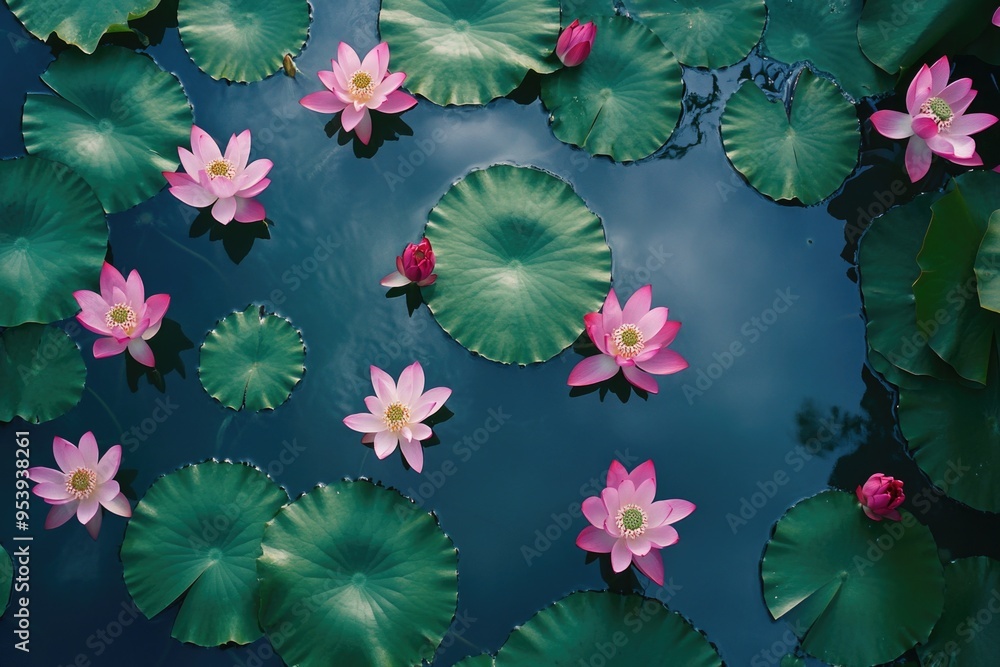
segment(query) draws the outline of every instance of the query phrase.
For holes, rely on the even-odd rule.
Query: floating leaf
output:
[[[974,266],[977,290],[981,307],[1000,314],[1000,209],[992,213],[988,221],[986,231],[977,254]]]
[[[677,0],[671,3],[660,0],[625,0],[630,12],[639,14],[637,18],[654,32],[681,63],[690,66],[716,69],[726,67],[744,59],[758,42],[764,29],[767,13],[764,0]]]
[[[721,126],[724,147],[733,165],[757,191],[775,200],[797,200],[806,206],[818,203],[835,192],[857,165],[860,142],[860,130],[854,106],[845,99],[835,84],[803,70],[796,81],[790,115],[783,104],[771,102],[752,81],[745,82],[729,99],[722,117]]]
[[[774,619],[788,617],[804,651],[824,661],[847,667],[862,667],[889,662],[928,637],[943,608],[944,580],[933,536],[912,514],[902,510],[902,522],[869,520],[853,494],[840,491],[826,491],[793,505],[778,522],[764,553],[761,569],[765,601]]]
[[[16,416],[34,424],[49,421],[66,413],[80,401],[86,377],[86,367],[76,343],[61,329],[51,325],[26,324],[4,330],[0,336],[0,394],[0,422],[9,422]]]
[[[909,451],[918,465],[934,484],[946,492],[948,496],[977,509],[992,512],[1000,512],[1000,383],[995,362],[993,362],[985,388],[969,387],[960,383],[924,378],[900,388],[898,415],[901,430],[908,443]]]
[[[426,234],[436,252],[438,280],[423,291],[426,302],[441,327],[468,349],[496,362],[524,364],[545,361],[572,344],[583,330],[583,316],[600,308],[610,286],[611,257],[601,221],[566,182],[549,173],[532,168],[499,165],[473,172],[453,186],[430,213]]]
[[[400,667],[430,661],[450,625],[457,607],[457,551],[434,517],[397,492],[360,479],[317,488],[288,505],[268,524],[258,565],[261,584],[260,622],[268,634],[283,637],[273,645],[286,664],[302,667],[327,667],[331,665],[366,665],[370,667]],[[290,635],[283,629],[291,625],[295,632]]]
[[[72,292],[81,289],[96,289],[107,248],[108,229],[103,210],[93,191],[80,176],[62,165],[30,156],[0,162],[0,326],[12,326],[27,322],[50,322],[65,319],[80,311]]]
[[[1,544],[0,547],[0,601],[2,601],[2,605],[0,605],[0,617],[2,617],[8,605],[11,590],[13,569],[12,562],[10,557]]]
[[[648,28],[625,17],[596,17],[597,36],[590,56],[580,66],[562,69],[542,79],[541,99],[550,112],[553,134],[562,141],[583,148],[594,155],[607,155],[618,161],[638,160],[651,155],[668,141],[681,114],[683,90],[681,69],[674,57]]]
[[[894,79],[866,58],[858,44],[858,21],[862,13],[863,0],[832,0],[804,2],[790,2],[779,0],[768,5],[769,17],[767,31],[764,37],[764,51],[776,59],[791,64],[809,60],[815,68],[831,74],[854,100],[889,91],[894,88]]]
[[[791,654],[783,656],[780,663],[780,667],[807,667],[806,663],[803,659]]]
[[[512,92],[531,70],[545,74],[560,64],[549,56],[554,52],[560,28],[560,0],[477,0],[473,2],[455,2],[451,0],[383,0],[379,20],[380,37],[392,46],[392,69],[407,73],[406,88],[439,105],[483,104]]]
[[[514,629],[496,657],[496,667],[523,667],[527,665],[566,665],[591,664],[591,657],[604,653],[608,667],[623,667],[631,665],[683,665],[687,667],[721,667],[723,663],[719,655],[707,639],[679,614],[671,611],[659,601],[636,595],[623,595],[611,592],[585,591],[573,593],[539,612],[524,624]]]
[[[867,0],[856,31],[863,54],[885,71],[893,74],[919,64],[923,56],[932,49],[941,53],[956,53],[990,27],[990,19],[997,6],[996,0],[966,0],[959,4],[951,0],[922,0],[904,3],[897,0]]]
[[[931,218],[931,206],[941,195],[937,193],[927,193],[904,205],[895,207],[872,221],[859,245],[858,260],[867,324],[868,345],[897,369],[913,375],[929,375],[944,379],[957,379],[955,371],[928,346],[928,338],[941,325],[934,320],[918,323],[913,285],[921,273],[916,260]]]
[[[121,551],[125,583],[136,605],[149,619],[181,599],[172,637],[201,646],[216,646],[229,643],[246,644],[263,635],[256,618],[260,600],[256,568],[265,526],[288,500],[286,493],[259,470],[245,464],[211,461],[179,469],[157,480],[136,507],[126,529]]]
[[[476,656],[471,656],[464,659],[456,664],[455,667],[494,667],[495,663],[493,657],[487,654]]]
[[[940,325],[930,338],[929,345],[935,353],[951,365],[961,377],[984,385],[992,352],[996,347],[996,335],[1000,328],[1000,314],[981,308],[976,286],[976,261],[991,215],[1000,205],[1000,175],[992,172],[970,172],[955,179],[955,187],[931,206],[933,213],[921,250],[916,259],[922,272],[913,285],[917,320],[921,322],[936,322]],[[980,269],[986,268],[990,259],[995,271],[1000,257],[991,258],[985,254],[980,257]]]
[[[1000,645],[1000,624],[995,623],[1000,596],[1000,562],[986,557],[960,559],[944,565],[944,573],[946,586],[944,612],[928,642],[917,648],[923,667],[977,667],[994,664],[996,660],[996,647]]]
[[[310,12],[308,0],[180,0],[178,4],[177,19],[181,39],[191,58],[199,68],[214,78],[240,82],[253,82],[261,80],[282,69],[285,54],[299,54],[308,38]]]
[[[287,320],[274,314],[265,314],[262,307],[250,305],[244,311],[232,313],[218,323],[215,329],[208,334],[201,347],[199,375],[206,392],[226,406],[239,411],[245,408],[255,411],[276,408],[287,400],[304,374],[305,349],[300,332]]]
[[[93,53],[97,47],[100,39],[106,32],[121,32],[128,21],[143,17],[157,6],[161,0],[87,0],[83,2],[68,2],[64,0],[7,0],[7,5],[24,25],[26,29],[41,40],[46,40],[54,32],[64,42],[77,46],[85,53]]]
[[[175,76],[163,70],[149,57],[121,47],[102,47],[90,57],[71,49],[63,52],[41,78],[57,95],[28,93],[22,125],[27,152],[68,165],[87,181],[109,213],[122,211],[146,200],[161,190],[166,183],[161,172],[177,170],[177,147],[188,143],[193,117],[184,90]]]

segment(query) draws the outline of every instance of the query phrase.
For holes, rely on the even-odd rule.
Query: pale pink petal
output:
[[[632,502],[643,508],[649,507],[653,502],[656,492],[656,482],[648,478],[640,484],[636,489]]]
[[[193,152],[198,161],[202,164],[207,164],[211,162],[222,158],[222,154],[217,144],[208,133],[196,126],[193,126],[191,139]]]
[[[86,328],[92,332],[104,335],[108,335],[112,332],[107,325],[106,315],[111,306],[99,295],[86,290],[82,290],[72,293],[82,311],[77,315],[77,320]]]
[[[56,505],[52,507],[47,516],[44,525],[45,529],[54,529],[64,524],[77,513],[78,501],[72,501],[68,503]]]
[[[616,518],[621,505],[619,501],[618,487],[609,487],[602,490],[601,494],[601,498],[605,505],[609,516],[607,524],[609,527],[614,525],[614,519]]]
[[[913,119],[911,125],[914,132],[917,136],[925,140],[938,135],[939,131],[937,123],[933,118],[922,116],[917,118]]]
[[[120,486],[118,482],[113,480],[109,480],[99,485],[95,492],[95,496],[102,505],[110,501],[120,493]]]
[[[613,460],[608,471],[606,484],[607,486],[616,488],[624,481],[630,477],[630,475],[622,464],[618,460]]]
[[[668,309],[661,307],[651,309],[637,321],[627,319],[623,313],[623,322],[634,322],[643,335],[644,340],[650,340],[656,336],[664,326],[667,321],[668,313]]]
[[[947,159],[952,162],[959,165],[973,167],[984,165],[982,159],[977,153],[973,153],[969,158],[962,158],[955,156],[949,156]]]
[[[400,113],[414,107],[417,103],[416,98],[402,91],[397,90],[388,94],[385,99],[377,108],[378,112],[389,114],[395,114]]]
[[[413,412],[412,421],[416,422],[421,421],[430,415],[438,411],[450,397],[452,393],[451,389],[447,387],[436,387],[425,392],[416,399],[411,406],[412,414]],[[417,414],[423,414],[424,416],[418,419]]]
[[[268,159],[259,159],[250,164],[237,178],[238,191],[242,191],[255,185],[268,174],[273,167],[273,162]]]
[[[178,147],[178,152],[181,164],[185,171],[189,177],[196,177],[199,172],[204,168],[204,163],[200,162],[194,154],[188,150],[182,147]]]
[[[145,366],[151,368],[155,367],[155,357],[148,343],[141,338],[134,338],[127,344],[129,353],[136,361]]]
[[[169,189],[170,194],[182,202],[190,206],[197,208],[202,208],[212,204],[217,198],[213,193],[197,184],[171,186]]]
[[[652,460],[647,460],[638,466],[628,475],[627,479],[637,488],[648,481],[652,482],[655,488],[656,479],[655,468],[654,464]]]
[[[950,73],[950,64],[947,56],[942,56],[929,68],[932,79],[931,84],[932,94],[937,94],[944,89],[947,84]]]
[[[140,275],[137,270],[132,270],[129,275],[127,280],[125,292],[128,304],[137,311],[141,308],[145,300],[144,286]]]
[[[582,509],[583,513],[590,523],[599,528],[603,528],[608,516],[607,510],[602,500],[599,497],[593,496],[585,499],[582,504]]]
[[[614,544],[611,553],[611,561],[614,572],[619,573],[628,568],[632,561],[632,554],[628,547],[625,538],[618,538]]]
[[[411,433],[411,438],[418,441],[423,441],[428,439],[434,434],[431,428],[425,424],[421,423],[415,423],[410,425]]]
[[[360,60],[354,49],[349,45],[340,41],[338,48],[338,61],[348,77],[361,68],[361,64]]]
[[[117,474],[121,461],[122,451],[121,445],[114,445],[106,452],[99,462],[95,471],[97,475],[98,483],[102,483],[109,481]]]
[[[638,569],[651,580],[658,585],[662,586],[664,582],[664,569],[661,555],[659,550],[654,549],[644,556],[637,556],[633,560]]]
[[[644,534],[631,539],[626,538],[626,544],[634,556],[642,556],[647,554],[653,546],[649,538]]]
[[[362,436],[361,442],[365,444],[373,444],[375,439],[375,433],[367,433]]]
[[[358,413],[347,416],[343,420],[344,424],[349,428],[355,431],[363,433],[377,433],[386,429],[385,421],[379,416],[375,414],[363,413]]]
[[[395,271],[383,277],[379,284],[385,287],[402,287],[409,284],[411,281],[403,275],[397,271]]]
[[[94,469],[98,464],[100,455],[96,439],[92,431],[88,431],[81,436],[78,447],[78,450],[83,458],[84,464],[87,468]]]
[[[582,359],[573,369],[567,381],[568,386],[584,386],[598,383],[611,378],[618,372],[618,365],[613,357],[603,354],[599,354]]]
[[[912,116],[917,114],[921,105],[931,94],[933,80],[933,76],[929,67],[925,63],[909,85],[906,98],[906,104],[908,112]]]
[[[388,53],[388,48],[387,44],[383,42],[372,49],[366,54],[360,65],[360,69],[365,71],[372,75],[375,82],[379,81],[382,77],[378,75],[380,67],[380,56],[384,56]]]
[[[622,322],[627,323],[637,323],[650,311],[652,292],[652,285],[645,285],[633,293],[624,306],[622,313]]]
[[[954,157],[961,158],[969,158],[975,153],[976,143],[971,137],[958,135],[941,135],[927,140],[928,146],[933,152],[950,159]]]
[[[351,105],[345,109],[341,117],[341,122],[345,131],[352,131],[362,119],[367,111],[363,106],[360,110],[355,106]]]
[[[946,87],[939,93],[935,96],[939,97],[950,106],[961,101],[968,95],[972,88],[972,79],[968,78],[963,78],[957,80]]]
[[[680,354],[672,350],[665,348],[661,348],[652,358],[642,361],[636,361],[637,367],[646,372],[659,375],[670,374],[675,373],[688,368],[689,364]]]
[[[332,62],[332,69],[334,76],[334,80],[330,83],[334,84],[327,87],[332,91],[338,90],[343,91],[348,90],[349,86],[348,76],[344,71],[343,67],[334,59]],[[321,80],[326,84],[328,80],[320,76]]]
[[[98,538],[103,519],[103,514],[101,511],[97,511],[91,519],[84,525],[89,535],[95,540]]]
[[[378,58],[378,68],[375,79],[376,81],[380,81],[384,79],[387,73],[390,59],[390,54],[388,44],[383,42],[378,45],[375,48]]]
[[[343,90],[347,88],[346,78],[342,83],[335,72],[330,70],[320,70],[317,73],[319,79],[328,90],[327,92],[331,92],[339,88]],[[337,67],[335,61],[333,66]]]
[[[394,451],[399,441],[397,436],[389,430],[382,430],[375,433],[374,446],[374,450],[378,459],[384,459]]]
[[[354,128],[357,137],[364,145],[368,145],[371,139],[372,127],[372,122],[371,115],[367,108],[364,108],[360,119]]]
[[[676,530],[670,525],[662,525],[648,528],[644,534],[657,548],[663,548],[668,547],[678,542],[679,536]]]
[[[237,194],[238,197],[246,199],[255,197],[262,193],[270,184],[271,180],[267,178],[263,178],[254,185],[240,190]]]
[[[951,105],[954,117],[962,116],[977,96],[977,91],[971,90],[966,96],[956,103]]]
[[[418,440],[406,439],[400,440],[400,448],[403,456],[406,461],[415,472],[421,473],[424,459],[423,447]]]
[[[91,520],[100,509],[100,504],[97,498],[93,496],[91,497],[80,501],[77,508],[77,517],[81,524],[85,524]]]
[[[237,206],[236,200],[234,196],[218,199],[212,208],[212,215],[215,220],[224,225],[228,224],[234,219]]]
[[[610,334],[622,324],[622,312],[616,295],[613,288],[610,289],[602,308],[604,330],[605,334]]]
[[[384,407],[397,400],[396,386],[394,380],[383,370],[373,365],[370,370],[373,386],[377,396],[382,402]]]
[[[34,486],[32,490],[35,495],[47,500],[53,500],[64,501],[73,498],[66,487],[65,474],[59,483],[42,482]]]
[[[175,186],[180,187],[197,184],[197,181],[193,178],[185,173],[177,172],[161,172],[170,186]]]
[[[300,104],[304,107],[310,110],[322,113],[338,113],[344,110],[347,105],[347,103],[333,93],[328,91],[319,91],[307,95],[300,100]]]
[[[623,507],[633,503],[636,488],[634,484],[631,480],[627,479],[617,487],[619,504]],[[613,514],[617,516],[617,511]]]
[[[622,366],[625,377],[631,384],[652,394],[658,393],[658,385],[654,377],[633,365],[631,366]]]
[[[149,297],[145,302],[146,308],[145,316],[149,318],[150,322],[150,327],[157,326],[160,324],[169,306],[170,298],[169,294],[157,294]]]
[[[128,500],[123,494],[119,493],[108,501],[101,501],[104,507],[116,515],[124,517],[131,517],[132,511]]]
[[[594,553],[611,553],[618,540],[604,531],[592,526],[586,526],[579,534],[576,539],[576,545],[583,550]]]
[[[605,334],[603,324],[603,316],[599,313],[586,313],[584,317],[585,328],[588,336],[602,354],[609,354],[608,350],[605,343]]]
[[[396,72],[389,75],[373,90],[372,100],[384,101],[387,96],[398,89],[406,79],[405,73],[401,72]],[[371,108],[375,109],[379,108],[378,104],[370,104]]]
[[[681,327],[681,322],[668,320],[656,335],[646,341],[647,348],[651,347],[660,348],[671,344],[675,339]]]
[[[93,349],[93,353],[94,357],[100,359],[105,358],[119,354],[125,351],[128,346],[128,338],[120,342],[114,338],[100,338],[94,342]]]
[[[992,23],[997,26],[1000,26],[1000,8],[998,8],[994,14],[992,18]]]
[[[44,467],[33,467],[28,469],[28,478],[33,481],[41,483],[60,484],[65,484],[66,473],[58,470]]]
[[[892,139],[903,139],[913,135],[912,122],[912,117],[908,114],[890,110],[881,110],[875,112],[870,119],[876,130],[882,135]]]
[[[266,217],[266,211],[263,205],[255,199],[251,198],[245,198],[241,196],[235,197],[237,205],[236,211],[234,217],[237,222],[244,223],[249,223],[263,221]]]
[[[668,503],[671,510],[666,519],[668,524],[675,523],[685,518],[693,512],[697,508],[694,504],[688,501],[680,499],[670,499],[661,502]]]
[[[915,183],[924,177],[929,170],[932,158],[932,153],[924,140],[918,137],[911,137],[907,146],[904,162],[911,182]]]
[[[68,473],[78,468],[85,467],[86,464],[84,458],[75,445],[60,437],[56,436],[53,440],[53,454],[57,464],[62,471]]]
[[[982,131],[993,125],[998,121],[997,117],[991,114],[983,113],[976,113],[972,114],[967,114],[954,119],[949,130],[950,134],[971,135]]]
[[[246,167],[248,162],[251,149],[251,131],[248,129],[237,135],[232,136],[226,150],[225,158],[234,164],[237,173],[242,172]]]
[[[422,367],[419,362],[415,362],[404,369],[401,374],[397,386],[397,394],[401,402],[408,405],[416,405],[418,399],[422,396],[424,387],[425,379]]]
[[[646,510],[647,512],[648,525],[653,526],[658,526],[664,523],[673,510],[672,504],[666,500],[653,502]]]

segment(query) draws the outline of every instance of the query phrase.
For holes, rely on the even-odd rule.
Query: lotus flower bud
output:
[[[591,21],[581,26],[578,20],[574,20],[561,34],[557,42],[556,53],[563,64],[568,67],[575,67],[584,62],[590,54],[597,31],[596,25]]]
[[[901,514],[896,508],[906,499],[903,490],[903,482],[877,472],[871,476],[863,486],[857,486],[856,494],[866,515],[873,520],[880,521],[885,517],[895,521],[901,521]]]

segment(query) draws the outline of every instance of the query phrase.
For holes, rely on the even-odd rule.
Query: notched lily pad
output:
[[[241,312],[234,312],[219,322],[214,330],[210,331],[201,347],[199,376],[206,391],[224,405],[235,410],[245,409],[256,411],[276,408],[287,400],[304,374],[305,347],[300,333],[288,320],[273,314],[265,314],[263,307],[251,305]]]
[[[26,29],[41,40],[45,40],[54,33],[65,43],[77,46],[86,54],[94,53],[102,36],[108,32],[119,32],[125,30],[128,21],[142,17],[157,7],[161,0],[88,0],[81,2],[61,0],[7,0],[7,5],[24,25]]]
[[[86,368],[79,349],[74,341],[59,327],[51,325],[27,324],[4,330],[0,336],[0,394],[0,422],[8,422],[18,417],[32,423],[42,423],[63,415],[79,403],[85,384]]]
[[[128,523],[121,551],[125,583],[137,607],[150,619],[180,599],[180,606],[171,636],[201,646],[251,643],[263,634],[258,624],[259,592],[256,565],[266,524],[289,499],[284,491],[260,470],[246,464],[210,461],[180,469],[156,480],[136,508]]]
[[[917,648],[923,667],[976,667],[993,664],[996,659],[996,648],[1000,643],[1000,624],[995,623],[997,612],[992,611],[1000,606],[1000,562],[987,557],[961,558],[944,566],[946,589],[944,611],[927,643]]]

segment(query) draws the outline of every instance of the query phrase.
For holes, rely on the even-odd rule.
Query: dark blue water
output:
[[[16,423],[0,430],[0,504],[12,501],[14,431],[29,430],[33,465],[52,466],[50,440],[94,431],[103,448],[120,441],[138,499],[159,475],[210,457],[252,461],[270,472],[294,497],[320,483],[364,475],[394,486],[435,512],[460,551],[459,615],[434,665],[451,665],[464,655],[499,649],[511,628],[573,590],[606,588],[597,563],[588,564],[573,540],[586,521],[566,514],[595,488],[614,456],[631,467],[652,457],[659,475],[658,496],[691,499],[699,509],[678,526],[682,541],[664,552],[668,585],[645,589],[704,629],[730,665],[772,665],[795,646],[785,624],[772,622],[760,596],[759,559],[773,523],[794,502],[834,484],[850,489],[876,470],[903,477],[911,497],[928,487],[895,433],[891,392],[866,369],[861,299],[852,275],[843,217],[857,224],[856,205],[867,209],[900,170],[863,181],[832,207],[798,208],[771,203],[743,183],[726,160],[717,128],[722,99],[736,86],[742,67],[716,75],[688,70],[685,83],[705,113],[689,110],[665,157],[626,167],[590,157],[552,137],[542,105],[502,99],[484,108],[442,109],[424,101],[402,118],[413,131],[364,158],[323,132],[329,118],[300,108],[297,99],[319,87],[314,71],[327,67],[341,39],[364,51],[376,43],[377,1],[315,2],[311,37],[294,80],[281,75],[246,87],[211,80],[189,61],[173,28],[149,52],[161,66],[178,74],[194,106],[196,122],[218,139],[250,127],[255,156],[274,160],[273,186],[261,197],[275,226],[237,266],[222,242],[189,235],[195,213],[164,192],[130,211],[109,217],[115,266],[140,269],[148,291],[172,294],[169,316],[196,347],[180,351],[178,368],[163,376],[163,392],[142,377],[132,391],[123,357],[95,361],[90,334],[76,333],[89,369],[83,401],[67,415],[38,427]],[[511,368],[475,357],[449,338],[422,307],[410,318],[403,299],[386,299],[379,282],[404,244],[419,238],[428,211],[453,182],[472,169],[499,162],[536,165],[568,179],[604,222],[613,253],[615,286],[623,297],[647,282],[683,327],[674,347],[690,361],[691,369],[660,380],[661,395],[622,401],[613,394],[570,397],[565,380],[579,356],[570,350],[542,366]],[[97,543],[75,522],[51,532],[41,529],[46,508],[38,498],[32,506],[31,656],[15,651],[11,613],[0,620],[0,665],[281,665],[265,642],[223,650],[182,645],[170,637],[174,608],[151,620],[134,617],[118,554],[126,522],[108,514]],[[290,401],[272,413],[233,413],[210,399],[197,380],[198,345],[217,320],[251,302],[268,304],[302,330],[307,347],[307,373]],[[442,443],[427,450],[423,475],[404,469],[398,454],[380,462],[341,422],[371,392],[366,368],[375,363],[395,375],[415,359],[424,364],[429,386],[450,385],[454,417],[436,428]],[[19,119],[26,91],[44,91],[38,77],[51,60],[51,48],[29,37],[6,9],[0,10],[0,49],[6,86],[0,97],[0,155],[23,155]],[[998,552],[976,536],[997,530],[997,520],[936,498],[930,511],[917,514],[932,525],[946,557]],[[12,551],[12,503],[0,515],[0,542]]]

